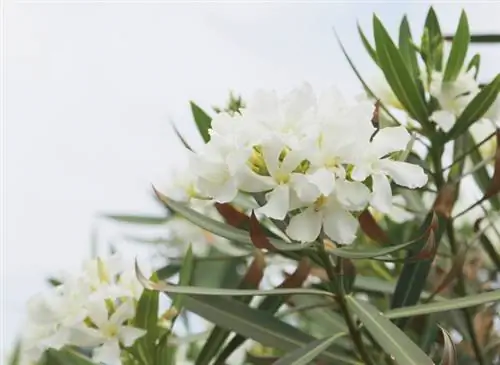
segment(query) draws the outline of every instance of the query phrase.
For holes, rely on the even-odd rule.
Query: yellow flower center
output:
[[[328,199],[326,196],[322,195],[313,203],[314,209],[316,211],[318,211],[322,209],[326,204],[328,200]]]

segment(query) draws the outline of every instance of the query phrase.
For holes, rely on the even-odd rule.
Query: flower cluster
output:
[[[131,323],[135,317],[137,303],[144,289],[137,279],[132,265],[127,265],[120,255],[116,254],[106,259],[99,258],[87,261],[78,275],[66,275],[61,284],[32,298],[29,302],[27,324],[22,341],[22,361],[27,364],[34,364],[49,347],[58,350],[65,346],[73,346],[92,349],[93,361],[110,365],[120,365],[122,349],[132,346],[137,339],[145,334],[145,330],[134,327]]]
[[[331,89],[317,96],[307,83],[281,98],[273,91],[258,91],[237,114],[218,113],[211,122],[210,139],[198,152],[192,153],[185,174],[177,174],[165,193],[173,199],[186,202],[193,198],[207,199],[222,203],[233,201],[239,193],[251,193],[261,205],[257,212],[273,219],[282,220],[289,216],[286,232],[292,239],[303,242],[311,242],[317,239],[322,231],[332,240],[341,244],[349,244],[354,240],[358,225],[355,214],[370,205],[382,212],[389,212],[392,207],[392,194],[390,181],[409,188],[422,187],[427,181],[427,177],[420,167],[397,159],[395,153],[406,149],[411,137],[405,127],[393,127],[376,130],[371,123],[375,107],[369,102],[350,103],[335,89]]]

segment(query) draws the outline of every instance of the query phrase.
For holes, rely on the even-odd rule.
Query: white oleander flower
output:
[[[133,319],[135,315],[135,306],[133,302],[128,300],[123,302],[111,313],[108,310],[106,302],[99,300],[88,302],[89,318],[95,327],[82,327],[78,333],[73,339],[73,344],[84,347],[90,346],[94,347],[92,359],[95,361],[111,365],[121,365],[121,345],[124,347],[130,347],[139,338],[146,334],[145,330],[134,327],[127,324],[129,320]]]
[[[135,274],[135,269],[132,262],[127,263],[119,253],[107,258],[98,258],[86,261],[78,275],[66,275],[61,284],[33,297],[28,303],[27,323],[21,343],[23,356],[27,364],[36,362],[47,349],[60,349],[67,345],[94,348],[95,360],[110,364],[121,364],[120,357],[121,347],[130,347],[138,337],[143,335],[145,331],[131,327],[127,324],[135,315],[136,306],[143,290]],[[149,275],[148,270],[144,270],[145,275]]]
[[[364,181],[368,176],[372,176],[372,186],[373,192],[370,203],[377,210],[384,213],[389,213],[392,208],[392,193],[390,183],[388,177],[392,178],[396,184],[414,189],[423,186],[427,181],[427,176],[423,171],[421,167],[402,161],[395,161],[383,156],[385,156],[390,153],[404,150],[408,144],[411,138],[405,127],[389,127],[380,130],[361,155],[359,163],[355,165],[351,175],[354,180],[360,181]]]
[[[454,126],[456,119],[480,90],[479,85],[474,77],[475,69],[467,70],[462,70],[454,81],[443,82],[443,73],[436,71],[431,74],[431,81],[429,87],[429,93],[438,100],[440,109],[436,111],[431,115],[430,119],[434,121],[443,131],[448,132]]]
[[[421,168],[405,162],[393,161],[385,154],[404,150],[409,140],[409,135],[402,127],[394,129],[382,129],[372,143],[371,138],[375,131],[371,123],[374,107],[369,101],[351,103],[344,98],[338,90],[332,88],[317,96],[310,85],[304,84],[281,98],[273,91],[259,91],[250,99],[245,108],[234,114],[220,113],[214,118],[210,141],[191,157],[189,167],[195,176],[192,190],[199,192],[204,197],[220,203],[232,202],[239,193],[253,194],[261,206],[257,212],[274,219],[283,220],[288,216],[290,222],[287,231],[291,238],[303,242],[317,239],[322,229],[332,240],[346,245],[354,240],[358,225],[353,213],[365,209],[370,199],[370,192],[365,181],[368,176],[372,177],[374,189],[372,203],[387,212],[391,206],[392,194],[390,190],[388,176],[398,184],[412,188],[421,186],[428,180]],[[169,197],[177,200],[175,194]]]

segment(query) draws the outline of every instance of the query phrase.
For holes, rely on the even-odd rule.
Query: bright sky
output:
[[[22,321],[26,299],[43,287],[45,277],[62,269],[77,269],[82,259],[89,257],[89,234],[96,213],[100,211],[153,212],[156,207],[149,198],[151,181],[162,175],[167,177],[170,166],[182,161],[181,146],[170,129],[168,121],[172,119],[193,142],[197,137],[189,115],[188,100],[193,99],[206,108],[224,102],[230,89],[247,94],[256,88],[265,87],[284,91],[306,80],[319,88],[337,84],[348,93],[359,92],[359,85],[336,44],[332,30],[334,25],[364,75],[370,76],[371,65],[357,38],[356,21],[360,21],[370,35],[371,14],[375,11],[390,30],[395,31],[402,15],[407,12],[415,33],[419,36],[428,4],[375,3],[285,4],[168,4],[164,3],[93,1],[84,2],[14,1],[5,2],[5,72],[2,76],[5,89],[3,163],[5,168],[5,188],[2,202],[6,211],[1,243],[6,252],[2,257],[2,283],[4,312],[2,350],[11,344]],[[462,6],[467,10],[473,32],[500,32],[500,3],[481,3],[477,1],[469,4],[440,4],[435,7],[446,32],[453,32]],[[477,48],[482,54],[483,79],[488,80],[497,72],[500,49]]]

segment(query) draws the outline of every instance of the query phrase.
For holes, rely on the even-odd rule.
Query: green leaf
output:
[[[387,31],[378,18],[374,15],[373,23],[376,47],[376,50],[380,66],[391,88],[398,99],[408,111],[411,116],[418,121],[424,127],[429,126],[428,115],[426,105],[422,93],[418,90],[417,81],[412,75],[404,60],[402,55],[393,42]]]
[[[413,40],[411,33],[409,24],[406,16],[404,16],[400,26],[399,33],[399,49],[403,58],[405,62],[408,66],[413,76],[417,81],[419,88],[420,86],[420,72],[417,59],[417,55]]]
[[[475,233],[479,235],[479,240],[484,250],[488,255],[493,263],[496,267],[497,271],[500,272],[500,254],[495,246],[490,240],[487,235],[482,232],[480,225],[481,221],[485,218],[479,218],[475,223],[473,227]],[[490,224],[490,222],[487,223]]]
[[[347,334],[345,333],[338,333],[332,336],[321,339],[315,340],[303,347],[298,348],[284,356],[274,363],[274,365],[307,365],[309,364],[339,338]]]
[[[500,34],[472,34],[470,38],[470,43],[500,43]],[[454,39],[454,35],[448,35],[444,37],[444,38],[449,41]]]
[[[474,77],[476,80],[479,72],[481,60],[480,54],[475,54],[471,60],[470,61],[467,67],[467,71],[472,70],[470,69],[475,68],[475,72]]]
[[[205,143],[210,140],[210,136],[209,131],[211,127],[211,121],[212,119],[206,112],[193,102],[190,102],[191,111],[199,132],[203,139]]]
[[[98,365],[85,356],[69,348],[64,348],[60,350],[49,349],[46,353],[47,355],[48,365],[69,365],[67,364],[76,365]]]
[[[162,225],[168,221],[168,217],[162,217],[142,215],[141,216],[135,215],[130,215],[110,214],[106,214],[101,216],[102,218],[112,220],[121,223],[125,223],[143,225]]]
[[[424,260],[419,260],[415,262],[406,262],[404,265],[396,285],[396,289],[392,298],[391,308],[397,308],[416,304],[421,297],[431,267],[433,254],[432,256]],[[420,244],[413,247],[408,253],[407,258],[411,258],[417,256],[428,243],[430,239],[434,239],[434,244],[437,245],[444,229],[444,219],[430,212],[420,228],[420,232],[422,237]],[[406,324],[406,320],[401,320],[396,322],[401,328]]]
[[[140,359],[146,364],[154,365],[155,359],[155,345],[159,335],[158,319],[159,311],[159,293],[145,288],[138,302],[137,307],[136,315],[134,319],[134,325],[135,327],[147,330],[147,333],[136,341],[132,347],[131,351],[134,355],[136,357]],[[156,274],[152,274],[151,280],[157,280]]]
[[[443,77],[443,81],[446,82],[455,81],[463,67],[468,48],[470,37],[469,27],[467,17],[465,11],[462,11],[459,23],[453,40],[451,49],[446,66]]]
[[[472,100],[457,119],[454,126],[452,128],[446,135],[446,140],[456,139],[460,135],[465,132],[488,111],[491,106],[495,101],[500,91],[500,75],[499,73],[492,82],[485,86]]]
[[[385,314],[386,318],[394,319],[421,315],[439,312],[443,312],[453,310],[471,307],[492,302],[500,301],[500,289],[492,291],[460,298],[455,298],[452,300],[446,300],[430,303],[423,304],[401,308],[388,310]]]
[[[357,27],[360,37],[363,45],[370,56],[375,63],[378,64],[378,62],[377,55],[375,50],[370,43],[363,32],[359,24],[358,22]]]
[[[426,18],[423,35],[422,44],[423,46],[427,43],[428,49],[426,50],[431,57],[431,64],[432,68],[438,71],[441,71],[443,64],[443,39],[438,19],[433,7],[430,7]],[[427,37],[427,40],[424,38]]]
[[[397,364],[404,365],[434,365],[433,361],[414,343],[410,339],[410,338],[381,313],[377,308],[366,302],[347,296],[346,300],[349,308],[357,317],[387,354],[393,358]]]
[[[179,286],[186,286],[190,284],[194,265],[192,248],[190,244],[184,256],[180,271],[179,282]],[[172,303],[172,307],[176,308],[178,312],[180,312],[182,303],[182,294],[175,297]]]
[[[315,338],[286,323],[278,320],[271,314],[251,308],[244,304],[233,299],[222,297],[213,297],[190,295],[185,297],[185,308],[199,315],[207,320],[227,329],[231,330],[256,341],[263,345],[287,351],[292,351],[309,343],[315,340]],[[327,349],[320,357],[331,363],[340,365],[344,364],[362,365],[362,363],[353,358],[336,353],[334,350]]]
[[[182,135],[177,128],[173,122],[171,122],[172,127],[174,131],[174,132],[183,145],[187,150],[193,151],[193,150],[189,144]]]
[[[190,286],[179,286],[166,282],[162,282],[156,283],[148,280],[140,273],[138,273],[138,278],[144,287],[152,290],[176,294],[187,294],[209,296],[258,296],[281,295],[304,294],[309,294],[327,296],[334,296],[334,294],[323,290],[303,288],[282,288],[266,290],[250,289],[238,289],[216,288],[210,288]]]

